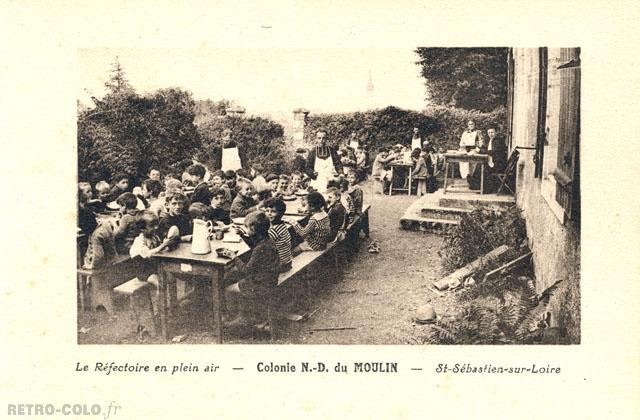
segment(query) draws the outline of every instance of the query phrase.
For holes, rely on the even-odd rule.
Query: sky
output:
[[[195,99],[232,100],[244,107],[248,115],[288,115],[293,109],[302,107],[314,112],[352,112],[392,105],[407,109],[419,110],[425,107],[425,88],[413,49],[162,49],[100,49],[78,49],[78,98],[84,105],[91,105],[90,96],[101,97],[105,92],[104,83],[108,78],[112,63],[118,58],[132,86],[140,93],[153,91],[160,88],[178,87],[191,91]],[[373,87],[373,94],[367,91],[370,76]]]

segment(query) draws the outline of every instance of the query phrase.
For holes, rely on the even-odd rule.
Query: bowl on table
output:
[[[297,196],[295,195],[283,195],[282,198],[283,201],[295,201],[297,198]]]
[[[221,248],[216,248],[215,251],[218,257],[225,258],[233,258],[223,254],[226,252],[233,252],[235,255],[235,252],[225,247],[219,247]]]
[[[295,195],[299,197],[307,196],[309,193],[308,191],[304,190],[297,190],[299,191],[295,192]]]
[[[237,218],[232,218],[232,222],[237,225],[244,225],[245,221],[245,217],[235,217]]]

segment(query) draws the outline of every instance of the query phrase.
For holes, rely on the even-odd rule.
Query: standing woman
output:
[[[467,122],[467,129],[462,134],[459,146],[461,151],[471,152],[475,150],[477,152],[482,144],[482,135],[480,131],[475,129],[475,123],[472,119]],[[459,163],[461,178],[466,179],[469,174],[474,172],[476,164],[464,163]]]
[[[222,134],[221,145],[221,163],[220,170],[225,171],[231,170],[236,171],[242,168],[242,163],[240,158],[239,151],[237,145],[231,138],[232,133],[230,129],[225,129]]]
[[[314,178],[309,185],[321,193],[326,192],[328,180],[331,180],[336,172],[335,165],[337,161],[337,155],[334,149],[326,144],[326,133],[323,129],[316,132],[316,147],[310,150],[307,162],[308,173],[313,174]]]

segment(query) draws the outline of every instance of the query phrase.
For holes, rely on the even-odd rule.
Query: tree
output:
[[[507,48],[417,48],[415,52],[421,59],[415,63],[421,66],[421,75],[426,80],[427,98],[436,104],[490,112],[501,106],[506,106],[507,90]]]
[[[103,98],[93,98],[94,106],[78,111],[78,171],[80,179],[94,182],[101,179],[110,179],[116,172],[124,172],[138,179],[145,177],[152,166],[167,173],[175,162],[192,157],[201,144],[200,137],[193,122],[195,115],[195,103],[190,93],[176,88],[159,90],[144,96],[138,95],[126,80],[122,67],[116,61],[109,80],[106,84],[108,92]]]

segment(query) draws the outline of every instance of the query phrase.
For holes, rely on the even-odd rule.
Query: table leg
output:
[[[168,340],[167,310],[167,288],[168,278],[166,277],[170,274],[161,268],[157,271],[159,271],[159,297],[158,299],[159,307],[158,311],[160,316],[161,330],[162,335],[165,340]]]
[[[218,341],[219,345],[223,343],[223,336],[222,313],[222,302],[223,300],[222,295],[224,292],[223,288],[224,282],[223,283],[224,275],[224,268],[218,269],[216,273],[211,277],[212,281],[211,285],[212,295],[212,301],[213,309],[212,318],[217,324]]]
[[[389,191],[388,195],[392,195],[393,186],[394,178],[394,168],[395,167],[391,166],[391,175],[390,180]]]
[[[484,175],[485,165],[483,161],[480,165],[481,165],[481,178],[480,193],[481,195],[484,194]]]
[[[408,189],[408,195],[411,196],[412,184],[412,167],[409,167],[409,172]]]

